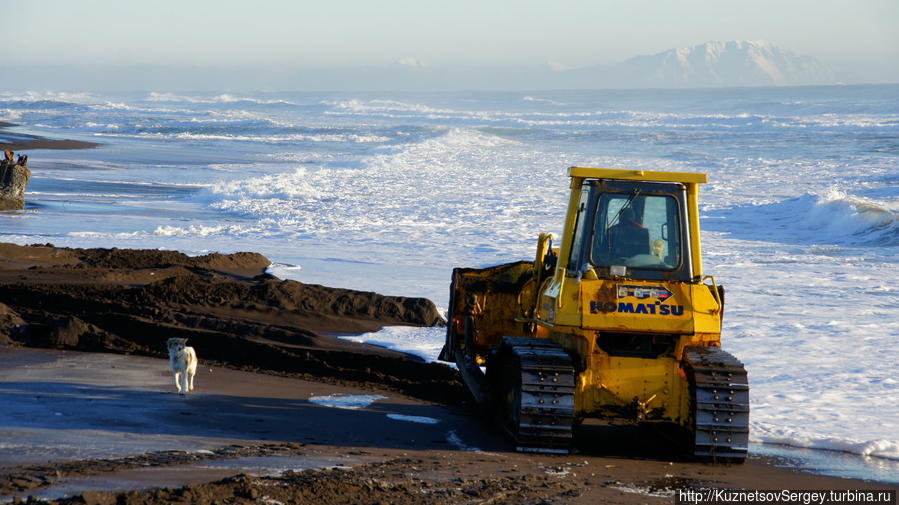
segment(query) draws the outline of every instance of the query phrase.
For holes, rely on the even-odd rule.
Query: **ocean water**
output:
[[[0,93],[0,119],[21,125],[8,131],[99,142],[96,150],[28,151],[32,173],[25,211],[0,214],[0,241],[84,247],[128,247],[178,249],[188,253],[258,251],[273,260],[271,271],[280,277],[396,295],[425,296],[446,307],[450,270],[455,266],[483,266],[533,257],[538,232],[560,233],[567,194],[566,168],[572,165],[706,172],[710,179],[700,192],[704,269],[728,289],[723,346],[746,363],[751,383],[753,453],[788,447],[811,449],[820,461],[837,451],[899,481],[899,238],[899,86],[867,86],[744,89],[463,93],[255,93],[251,94],[139,92],[120,94],[55,92]],[[434,360],[444,337],[441,329],[390,328],[354,338],[412,351]]]

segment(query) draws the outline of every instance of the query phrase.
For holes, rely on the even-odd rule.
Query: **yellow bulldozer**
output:
[[[456,364],[477,403],[494,407],[519,451],[567,453],[571,449],[573,426],[589,417],[625,424],[665,423],[679,426],[690,452],[700,459],[742,462],[747,455],[749,424],[749,385],[744,364],[719,347],[725,290],[702,270],[698,208],[698,185],[707,182],[706,174],[570,167],[570,196],[559,248],[554,248],[552,235],[540,233],[535,260],[510,263],[481,269],[455,268],[452,274],[446,340],[439,359]]]

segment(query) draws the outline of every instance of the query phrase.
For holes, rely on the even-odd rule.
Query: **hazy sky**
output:
[[[575,66],[617,62],[637,54],[652,54],[676,47],[686,47],[712,40],[767,40],[799,54],[817,57],[829,65],[899,66],[899,0],[552,0],[499,2],[487,0],[323,0],[314,2],[291,0],[155,0],[149,3],[118,0],[0,0],[4,31],[0,60],[6,65],[28,63],[180,63],[211,64],[276,63],[303,67],[383,65],[410,58],[431,66],[467,64],[482,65],[537,65],[549,61]]]

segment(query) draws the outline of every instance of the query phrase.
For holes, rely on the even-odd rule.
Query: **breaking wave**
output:
[[[177,94],[169,92],[150,92],[146,98],[147,101],[154,102],[170,102],[175,103],[182,102],[198,104],[215,104],[219,103],[228,104],[236,104],[243,103],[265,105],[299,105],[291,101],[280,99],[265,99],[253,97],[237,96],[226,93],[210,97],[190,96]]]
[[[837,189],[831,189],[821,194],[806,194],[800,197],[762,205],[750,205],[719,212],[721,218],[711,223],[711,228],[748,238],[786,242],[867,246],[899,246],[899,200],[888,201],[871,199],[853,195]],[[730,223],[741,223],[733,228]]]
[[[899,445],[896,441],[884,440],[861,441],[853,440],[847,440],[835,437],[816,437],[787,428],[770,426],[765,423],[757,423],[752,424],[752,440],[771,445],[780,445],[799,448],[842,452],[870,458],[881,458],[887,460],[899,461]]]
[[[91,93],[78,93],[46,91],[26,91],[21,93],[0,92],[0,102],[16,103],[22,105],[26,104],[34,106],[69,106],[75,104],[79,104],[96,103],[101,100]]]
[[[899,215],[895,207],[889,208],[884,203],[850,195],[844,192],[834,190],[816,200],[809,212],[809,227],[824,230],[827,236],[852,242],[859,242],[872,245],[893,246],[899,245]]]

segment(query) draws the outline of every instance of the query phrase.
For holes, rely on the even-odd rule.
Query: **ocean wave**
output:
[[[357,116],[396,119],[412,118],[434,120],[473,121],[512,126],[536,127],[629,128],[645,129],[652,128],[693,129],[732,129],[749,128],[762,124],[764,116],[745,113],[726,114],[718,113],[699,114],[693,113],[670,113],[620,109],[575,110],[567,111],[546,111],[526,110],[518,111],[454,109],[434,107],[420,104],[382,100],[364,101],[354,99],[338,102],[328,102],[334,109],[324,112],[329,115]],[[544,102],[563,107],[564,103],[525,96],[524,101]]]
[[[142,134],[167,134],[194,133],[198,134],[209,133],[225,135],[237,135],[247,133],[268,133],[286,131],[291,131],[292,127],[283,125],[267,118],[239,112],[220,114],[211,113],[204,116],[180,115],[163,118],[158,117],[158,110],[152,117],[119,117],[104,115],[98,115],[91,118],[99,121],[86,120],[80,126],[81,130],[93,133],[104,133],[112,131],[126,135],[134,136]],[[120,119],[110,123],[109,119]]]
[[[216,183],[208,190],[211,195],[221,195],[228,201],[262,198],[269,199],[302,199],[306,200],[323,198],[326,194],[316,182],[317,176],[305,167],[299,167],[292,173],[262,176],[253,180],[235,180]]]
[[[414,146],[413,149],[418,150],[423,146],[438,150],[455,148],[461,146],[476,147],[495,147],[521,145],[518,141],[501,136],[492,134],[489,130],[464,128],[449,128],[442,130],[443,134],[435,138],[427,139],[421,143],[421,146]]]
[[[266,233],[268,229],[264,222],[253,225],[191,225],[187,226],[161,225],[152,230],[141,230],[126,232],[73,231],[66,233],[67,236],[79,238],[102,239],[144,239],[154,237],[186,237],[190,238],[227,237],[233,237],[254,234]]]
[[[69,115],[58,114],[55,118],[48,114],[33,115],[33,126],[40,122],[50,127],[77,129],[86,133],[136,138],[150,137],[165,139],[173,138],[255,141],[266,143],[284,141],[369,143],[388,142],[398,133],[394,131],[374,131],[356,126],[308,125],[289,117],[239,108],[220,110],[211,110],[207,108],[200,110],[171,110],[156,108],[119,110],[113,105],[106,103],[83,114],[81,120],[75,123]],[[49,119],[45,124],[41,119]]]
[[[97,133],[112,133],[120,131],[122,126],[118,124],[112,123],[99,123],[91,121],[88,121],[83,124],[86,131]]]
[[[155,102],[177,102],[200,103],[208,103],[208,100],[195,98],[168,92],[152,92],[151,90],[145,99],[146,101]]]
[[[831,188],[820,194],[808,193],[799,197],[761,205],[747,205],[728,210],[721,209],[713,213],[717,219],[710,222],[710,229],[748,238],[812,244],[828,244],[870,246],[899,246],[899,200],[877,200],[853,195],[838,189]],[[740,222],[740,227],[731,225]]]
[[[555,100],[530,96],[523,96],[522,100],[532,102],[546,103],[551,105],[560,106],[564,106],[565,104],[561,102]]]
[[[334,108],[325,114],[399,118],[414,117],[432,119],[474,120],[496,122],[512,122],[524,125],[545,127],[558,126],[584,126],[650,128],[662,127],[671,128],[702,128],[721,129],[759,128],[832,129],[857,128],[868,129],[892,129],[899,126],[899,114],[836,113],[797,115],[785,115],[742,112],[725,113],[719,112],[665,112],[634,109],[607,109],[556,111],[523,110],[519,111],[457,109],[391,100],[376,99],[372,100],[349,99],[322,103]],[[528,102],[562,106],[567,104],[550,99],[525,95],[522,100]]]
[[[863,129],[886,128],[894,128],[899,127],[899,115],[892,114],[835,114],[831,113],[803,116],[775,117],[764,118],[762,122],[770,126],[781,128],[823,128],[827,129],[842,128],[859,128]]]
[[[293,106],[298,105],[297,103],[282,99],[266,99],[244,96],[237,96],[225,93],[216,96],[211,100],[215,103],[248,103],[264,105],[289,105]]]
[[[124,232],[106,232],[84,231],[74,231],[65,233],[67,236],[80,238],[101,239],[115,238],[116,239],[130,239],[144,237],[148,235],[145,231]]]
[[[159,132],[121,133],[117,132],[117,125],[104,125],[101,131],[95,131],[96,136],[131,138],[146,138],[169,139],[230,141],[256,142],[265,143],[296,142],[362,143],[383,143],[391,141],[390,137],[375,135],[345,134],[294,134],[272,135],[245,135],[234,133],[210,134],[190,132],[164,133]]]
[[[337,108],[335,109],[356,113],[401,112],[430,113],[452,114],[459,112],[454,110],[437,108],[425,105],[392,100],[376,99],[365,101],[357,99],[351,99],[339,101],[326,101],[321,103]]]
[[[146,198],[145,195],[126,194],[106,193],[99,194],[95,193],[57,192],[36,191],[28,191],[29,196],[46,197],[75,198],[91,198],[95,199],[100,198],[108,200],[127,199],[133,199]]]
[[[512,111],[492,108],[482,109],[459,109],[429,106],[424,104],[382,99],[362,100],[356,98],[339,101],[325,101],[321,103],[337,110],[356,114],[385,113],[408,113],[441,114],[451,116],[460,116],[506,118],[524,116],[557,118],[572,117],[633,118],[661,120],[707,119],[724,120],[760,120],[766,116],[744,112],[730,113],[695,113],[647,111],[636,109],[606,108],[557,111],[526,110]],[[555,100],[525,96],[521,100],[530,102],[551,104],[564,107],[567,104]]]
[[[263,227],[256,226],[234,225],[191,225],[186,227],[169,225],[162,225],[153,230],[149,235],[165,237],[181,236],[196,237],[206,237],[227,235],[228,236],[237,236],[260,231]]]
[[[78,128],[93,135],[126,138],[142,138],[239,141],[270,143],[290,141],[346,143],[383,143],[392,141],[394,133],[366,131],[359,129],[297,126],[289,122],[281,121],[247,111],[228,111],[223,113],[217,112],[210,112],[202,116],[192,115],[173,117],[163,119],[135,117],[127,118],[117,121],[110,121],[108,116],[95,116],[81,123]]]
[[[9,109],[0,109],[0,121],[14,122],[20,120],[22,116],[22,112],[20,111]]]
[[[268,99],[246,96],[237,96],[229,93],[225,93],[210,97],[181,95],[169,92],[150,92],[144,100],[154,102],[166,102],[175,103],[182,102],[196,104],[233,104],[242,103],[262,105],[284,105],[295,106],[299,104],[287,100],[279,99]]]
[[[90,93],[55,92],[53,91],[26,91],[22,93],[0,92],[0,102],[6,102],[36,106],[69,106],[79,104],[91,104],[104,101]]]
[[[753,423],[751,431],[751,441],[772,445],[779,445],[798,448],[842,452],[867,457],[899,461],[899,441],[893,441],[884,439],[867,441],[851,440],[833,437],[819,436],[802,432],[789,428],[769,426],[762,423]]]
[[[809,230],[822,232],[826,238],[832,240],[882,246],[899,246],[899,215],[895,208],[890,208],[886,202],[877,201],[851,195],[841,190],[832,189],[823,195],[806,195],[787,205],[787,208],[793,207],[804,212],[806,217],[801,223]]]

